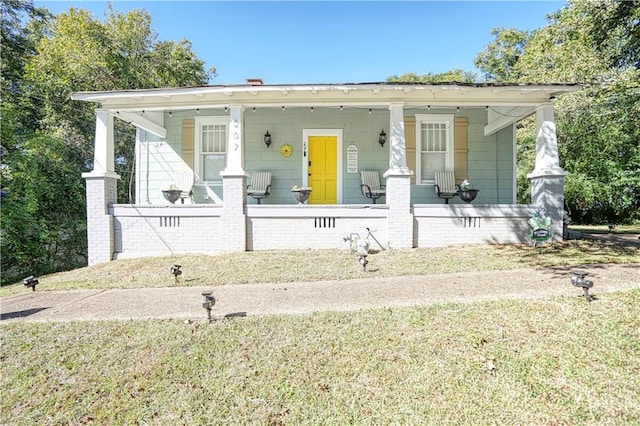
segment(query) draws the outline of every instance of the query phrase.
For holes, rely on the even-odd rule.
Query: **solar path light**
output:
[[[213,306],[215,305],[216,301],[215,297],[212,294],[212,292],[203,292],[202,295],[205,299],[204,303],[202,305],[207,311],[207,318],[210,323],[212,320],[212,316],[211,311]]]
[[[576,271],[578,270],[572,272],[571,282],[573,286],[579,287],[583,289],[585,300],[590,303],[594,298],[588,292],[589,288],[593,288],[593,282],[590,280],[586,280],[585,278],[588,274],[588,272],[582,271]]]
[[[174,264],[170,269],[170,273],[174,275],[176,285],[179,282],[178,277],[182,274],[181,265],[177,264]]]
[[[33,276],[29,276],[23,279],[23,284],[27,287],[31,287],[34,292],[36,289],[36,285],[39,284],[39,280]]]

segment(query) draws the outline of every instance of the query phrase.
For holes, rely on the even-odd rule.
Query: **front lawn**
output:
[[[563,267],[610,263],[640,263],[640,249],[601,241],[573,240],[566,242],[547,244],[535,248],[527,245],[475,245],[406,250],[388,250],[375,252],[370,255],[366,273],[358,263],[358,255],[345,250],[306,250],[242,252],[209,256],[205,255],[181,255],[173,257],[162,257],[120,260],[66,272],[40,277],[39,291],[71,289],[100,289],[123,288],[164,287],[176,285],[170,271],[171,266],[176,263],[181,264],[184,272],[180,279],[179,286],[214,286],[228,284],[257,283],[273,283],[327,280],[342,280],[367,277],[371,278],[442,273],[500,270],[539,267]],[[21,283],[0,287],[0,297],[26,291]],[[373,244],[371,249],[380,249]]]
[[[249,424],[274,425],[325,424],[506,424],[640,425],[640,290],[602,295],[592,304],[576,297],[541,300],[514,300],[467,305],[449,304],[419,308],[366,310],[349,313],[318,313],[313,315],[234,318],[211,323],[155,320],[111,322],[11,323],[2,325],[0,400],[3,424]]]

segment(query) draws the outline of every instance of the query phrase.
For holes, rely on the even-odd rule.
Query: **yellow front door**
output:
[[[337,204],[337,136],[310,136],[308,139],[309,160],[308,173],[308,184],[312,189],[308,203],[311,204]]]

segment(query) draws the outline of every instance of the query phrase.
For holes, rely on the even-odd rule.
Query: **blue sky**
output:
[[[491,28],[498,27],[531,30],[547,25],[546,16],[565,5],[565,1],[416,1],[406,2],[376,1],[372,2],[306,1],[267,2],[177,1],[112,1],[115,10],[126,12],[133,9],[146,9],[152,16],[152,25],[160,40],[191,40],[193,50],[207,68],[215,66],[219,76],[211,80],[210,84],[241,84],[248,78],[262,78],[266,84],[380,82],[390,76],[412,72],[417,74],[436,73],[458,68],[467,71],[477,71],[473,63],[475,56],[492,41]],[[89,10],[96,18],[103,19],[107,8],[106,1],[41,1],[34,1],[37,6],[45,7],[55,14],[67,11],[71,7]]]

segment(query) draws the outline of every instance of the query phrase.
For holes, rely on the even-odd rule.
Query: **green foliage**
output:
[[[36,136],[25,142],[21,149],[7,154],[3,157],[2,182],[6,196],[2,201],[1,215],[2,229],[1,249],[2,253],[2,284],[13,282],[22,275],[33,274],[39,275],[73,268],[85,264],[86,242],[86,232],[83,218],[85,214],[84,195],[84,185],[78,171],[82,169],[83,161],[77,150],[58,139],[45,136]]]
[[[626,75],[618,77],[615,84],[620,87],[589,87],[559,104],[558,115],[562,117],[560,130],[563,142],[559,147],[563,167],[572,173],[566,178],[566,198],[575,220],[580,223],[630,223],[640,218],[640,128],[637,123],[637,119],[640,115],[640,73],[636,70],[629,70]]]
[[[514,68],[522,54],[527,41],[532,36],[530,32],[513,29],[508,29],[494,28],[491,33],[495,37],[495,41],[486,46],[486,50],[478,54],[475,60],[475,65],[480,69],[485,71],[485,77],[489,80],[497,80],[503,82],[513,82],[518,80],[519,76],[517,72]]]
[[[575,0],[550,16],[548,25],[530,34],[513,30],[494,30],[495,41],[476,57],[476,64],[491,78],[501,81],[548,83],[576,82],[584,84],[584,90],[562,97],[555,105],[561,164],[569,173],[565,180],[566,201],[574,223],[629,223],[640,218],[640,130],[638,124],[640,113],[640,73],[638,69],[640,46],[640,2],[631,2]],[[518,200],[526,200],[526,174],[532,170],[534,144],[519,137],[518,144]]]
[[[24,71],[24,58],[35,52],[35,42],[43,33],[43,27],[51,15],[44,10],[34,7],[31,1],[15,0],[3,0],[0,4],[1,19],[0,20],[2,48],[0,50],[0,89],[2,93],[1,100],[0,127],[2,148],[11,152],[19,141],[24,139],[36,129],[39,116],[39,110],[29,97],[25,96],[25,92],[29,88],[22,78]],[[28,25],[23,24],[28,19]]]
[[[414,73],[407,73],[400,76],[392,76],[387,79],[387,82],[396,83],[449,83],[453,82],[472,83],[477,81],[477,76],[475,73],[464,71],[456,68],[455,70],[447,71],[443,73],[429,73],[422,75],[418,75]]]
[[[203,68],[203,63],[191,50],[190,41],[160,42],[151,27],[151,17],[147,12],[138,10],[124,14],[114,11],[110,6],[103,21],[95,19],[88,11],[72,8],[67,12],[53,17],[45,10],[34,7],[32,1],[2,0],[2,108],[1,112],[2,164],[2,191],[9,195],[2,200],[2,283],[29,274],[40,274],[74,267],[84,263],[86,255],[86,216],[84,184],[80,174],[91,167],[95,126],[94,105],[70,100],[70,92],[197,85],[207,83],[209,75]],[[134,151],[134,128],[116,119],[115,138],[116,172],[122,176],[118,200],[128,202]]]
[[[178,42],[157,42],[157,35],[151,27],[151,17],[147,11],[136,10],[123,14],[109,7],[105,21],[95,20],[88,11],[73,8],[55,17],[49,29],[49,35],[40,39],[37,45],[37,54],[30,57],[26,65],[26,79],[33,83],[32,96],[43,101],[44,116],[42,124],[46,131],[77,146],[86,161],[92,161],[95,118],[93,105],[69,100],[70,92],[85,91],[136,89],[175,86],[184,86],[205,84],[210,76],[203,69],[203,61],[199,60],[191,50],[191,43],[185,40]],[[123,122],[117,122],[115,146],[116,170],[122,177],[118,198],[122,202],[130,202],[128,190],[134,151],[134,130]]]

